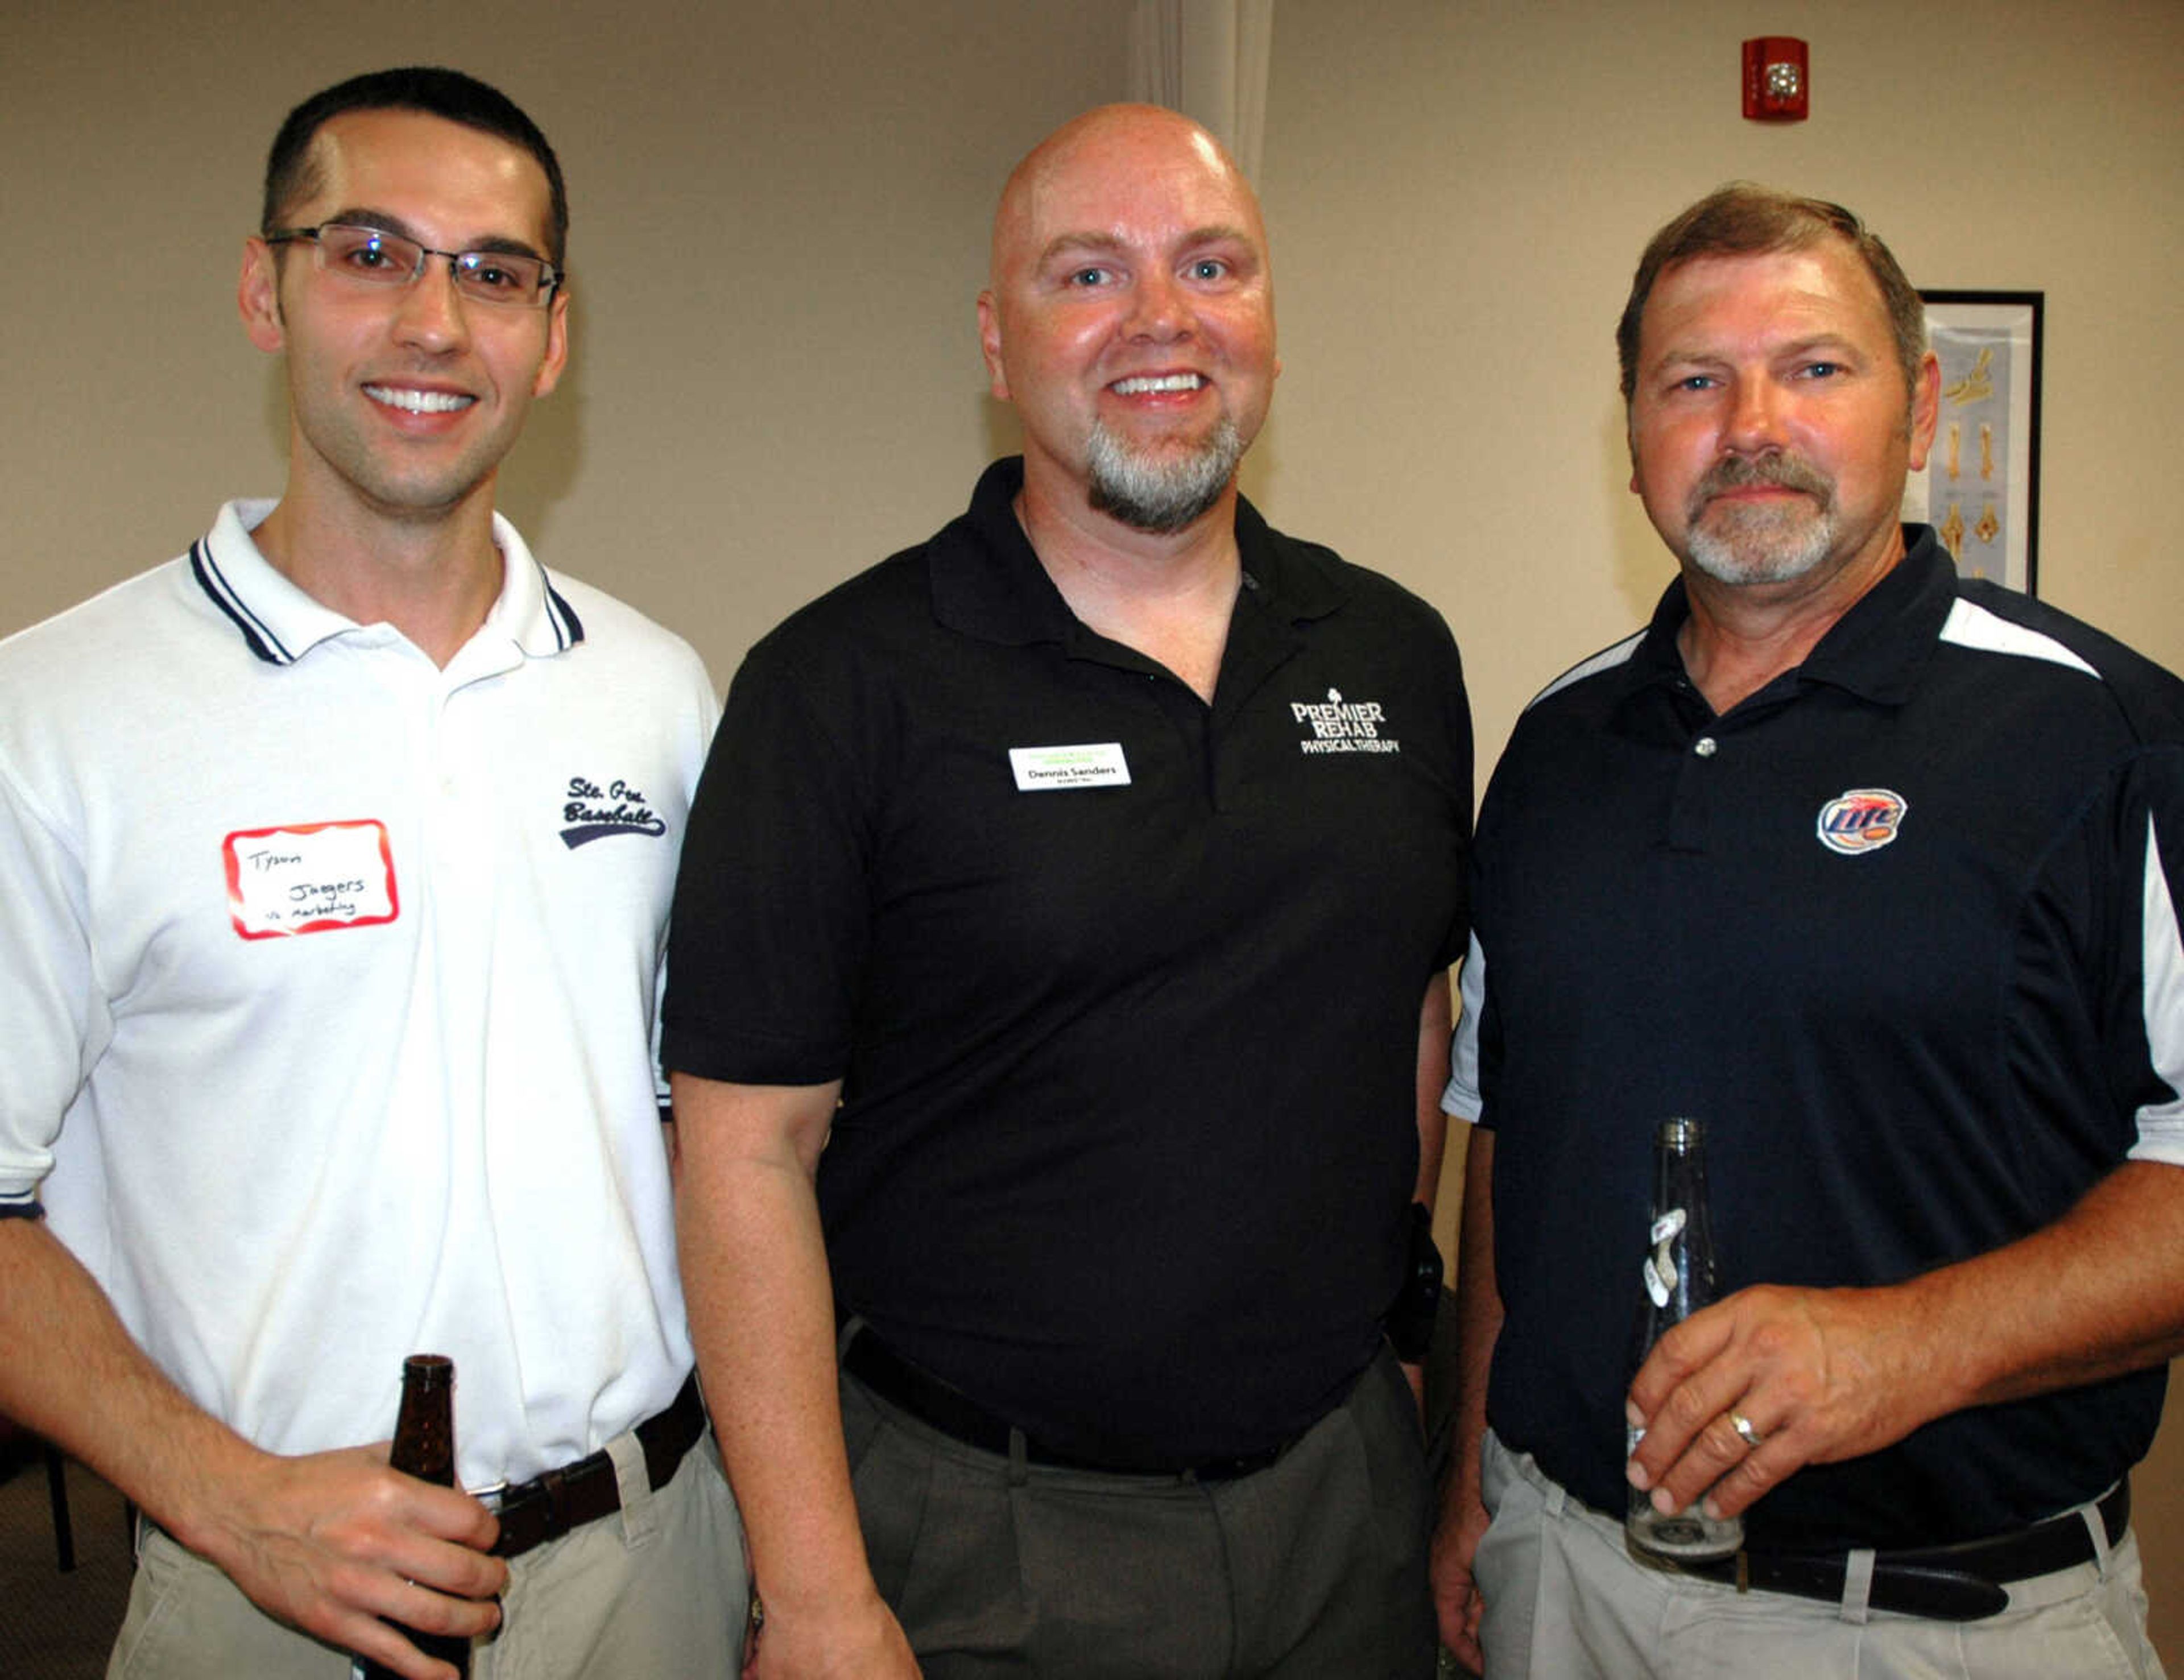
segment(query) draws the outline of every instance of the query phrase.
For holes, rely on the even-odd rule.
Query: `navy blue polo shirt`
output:
[[[1706,1129],[1722,1285],[1885,1283],[2006,1243],[2054,1219],[2129,1153],[2184,1161],[2176,1110],[2184,1050],[2179,934],[2165,889],[2184,865],[2184,691],[2170,675],[2054,610],[1989,585],[1960,581],[1930,529],[1911,527],[1908,557],[1848,611],[1800,666],[1717,717],[1685,676],[1674,643],[1689,609],[1678,581],[1645,632],[1571,672],[1523,715],[1480,810],[1474,913],[1485,1003],[1474,1026],[1483,1122],[1495,1127],[1496,1258],[1507,1314],[1489,1384],[1493,1427],[1591,1505],[1622,1509],[1624,1406],[1646,1229],[1650,1137],[1663,1117],[1695,1115]],[[1753,1545],[1918,1546],[2006,1531],[2097,1494],[2147,1450],[2162,1406],[2162,1370],[1943,1418],[1870,1458],[1801,1470],[1747,1516]]]
[[[1276,531],[1240,501],[1236,531],[1245,572],[1211,706],[1160,665],[1078,622],[1031,551],[1011,509],[1022,471],[1013,459],[989,468],[964,517],[803,609],[755,648],[736,680],[693,814],[675,910],[663,1054],[671,1067],[740,1083],[846,1082],[818,1186],[837,1296],[897,1350],[1054,1447],[1111,1463],[1178,1464],[1264,1449],[1323,1416],[1371,1360],[1399,1282],[1417,1158],[1414,1084],[1419,1005],[1429,980],[1461,953],[1471,768],[1468,713],[1457,648],[1438,614],[1392,582]]]

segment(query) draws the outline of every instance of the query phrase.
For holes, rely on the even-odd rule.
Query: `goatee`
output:
[[[1772,453],[1755,458],[1725,456],[1695,486],[1687,501],[1687,545],[1691,561],[1709,577],[1732,586],[1783,582],[1803,576],[1826,558],[1837,537],[1833,482],[1817,469],[1792,454]],[[1778,486],[1812,498],[1812,505],[1713,503],[1724,491],[1758,485]],[[1719,517],[1719,528],[1708,529],[1701,523],[1711,510]]]
[[[1087,442],[1089,506],[1140,531],[1164,535],[1184,529],[1209,510],[1220,498],[1233,477],[1245,447],[1232,420],[1223,415],[1205,441],[1181,453],[1161,453],[1134,448],[1095,420]]]

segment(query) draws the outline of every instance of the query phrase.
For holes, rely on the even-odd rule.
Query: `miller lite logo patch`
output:
[[[1908,809],[1908,802],[1899,794],[1887,789],[1851,789],[1823,806],[1816,823],[1817,837],[1830,849],[1847,855],[1869,852],[1886,846],[1896,839]]]

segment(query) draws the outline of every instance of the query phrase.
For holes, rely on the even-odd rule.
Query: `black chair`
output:
[[[42,1443],[54,1532],[58,1568],[62,1572],[72,1572],[75,1566],[74,1536],[67,1491],[64,1455],[49,1443]]]
[[[64,1573],[74,1570],[76,1561],[72,1519],[69,1504],[64,1455],[58,1447],[3,1416],[0,1416],[0,1482],[28,1470],[34,1461],[42,1462],[45,1471],[53,1528],[58,1566]]]

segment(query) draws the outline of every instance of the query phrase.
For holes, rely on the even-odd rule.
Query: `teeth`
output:
[[[452,412],[469,406],[476,400],[469,395],[368,385],[364,387],[371,400],[414,414]]]
[[[1116,381],[1112,388],[1117,393],[1124,396],[1155,392],[1191,391],[1202,387],[1204,381],[1201,376],[1188,373],[1159,376],[1139,376]]]

